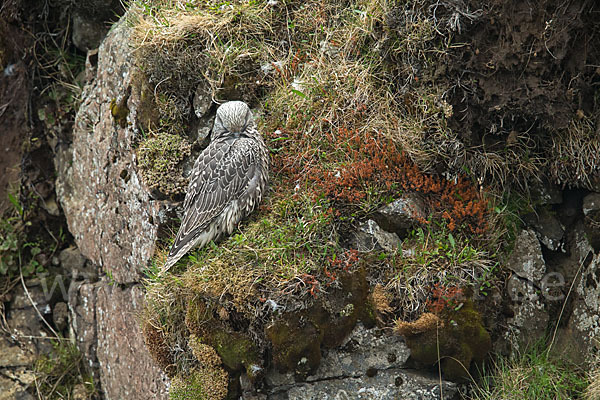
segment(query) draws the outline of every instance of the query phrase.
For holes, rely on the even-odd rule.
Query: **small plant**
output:
[[[45,271],[45,269],[36,258],[41,252],[40,244],[37,242],[26,242],[24,228],[31,222],[23,222],[24,209],[13,194],[9,194],[9,199],[14,208],[6,212],[4,217],[0,221],[0,277],[6,277],[10,279],[18,276],[22,273],[25,278]]]
[[[182,195],[187,185],[187,181],[182,175],[182,169],[180,163],[191,154],[191,145],[187,140],[177,135],[166,133],[158,133],[150,136],[139,144],[137,151],[137,166],[140,172],[144,182],[151,190],[156,191],[166,196]]]
[[[483,370],[483,376],[470,399],[477,400],[513,399],[536,400],[576,399],[582,398],[583,392],[588,384],[585,372],[561,360],[550,357],[542,343],[538,343],[522,353],[509,358],[499,356],[495,361],[491,369]]]
[[[34,369],[36,374],[36,388],[38,397],[51,400],[56,399],[72,399],[74,391],[78,391],[80,397],[88,399],[94,399],[98,398],[98,393],[92,378],[85,370],[85,360],[75,345],[68,341],[62,339],[53,341],[53,350],[50,354],[41,356],[36,362]]]
[[[447,308],[450,308],[457,311],[462,307],[464,298],[463,289],[453,286],[444,286],[436,282],[432,290],[432,298],[427,300],[426,306],[432,313],[438,314]]]

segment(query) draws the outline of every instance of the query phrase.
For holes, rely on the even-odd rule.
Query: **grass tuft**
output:
[[[525,353],[516,355],[512,358],[499,357],[494,364],[492,370],[484,371],[482,380],[471,397],[474,400],[508,399],[539,400],[572,399],[581,398],[587,384],[584,372],[561,360],[551,358],[542,346],[536,345],[529,349]]]

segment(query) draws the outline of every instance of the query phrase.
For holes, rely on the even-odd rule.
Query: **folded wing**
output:
[[[216,231],[207,237],[207,230],[222,214],[226,207],[246,193],[250,182],[255,175],[258,161],[258,150],[255,141],[251,139],[241,138],[236,140],[227,140],[209,145],[196,160],[184,202],[184,216],[178,233],[170,250],[164,270],[168,269],[188,251],[203,239],[209,241],[222,232],[222,227],[213,227]]]

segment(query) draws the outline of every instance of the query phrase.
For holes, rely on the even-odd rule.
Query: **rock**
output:
[[[87,400],[88,398],[88,394],[86,388],[84,384],[76,384],[73,388],[71,395],[71,399],[74,400]]]
[[[582,209],[585,216],[587,216],[596,211],[600,211],[600,193],[591,193],[584,197]]]
[[[458,391],[455,383],[443,382],[443,398],[439,385],[439,379],[433,376],[426,377],[409,370],[397,371],[385,370],[379,372],[374,378],[352,377],[327,380],[301,384],[291,388],[286,393],[277,393],[267,398],[271,400],[316,400],[355,399],[376,400],[399,399],[415,400],[428,399],[453,399]]]
[[[27,289],[29,297],[21,285],[14,289],[13,300],[11,303],[11,309],[14,310],[28,309],[33,307],[32,302],[36,305],[41,312],[47,311],[50,312],[49,305],[48,305],[54,293],[49,293],[47,282],[43,277],[38,281],[31,281],[27,282]],[[40,282],[46,284],[41,286]],[[43,289],[45,285],[46,289]]]
[[[206,81],[204,81],[197,86],[193,99],[193,107],[196,117],[202,118],[210,108],[212,104],[212,97],[210,87]]]
[[[524,219],[535,231],[541,243],[549,249],[553,251],[564,251],[564,245],[563,240],[565,228],[556,217],[547,210],[543,209],[537,214],[529,214],[524,217]]]
[[[359,225],[357,232],[355,232],[352,242],[352,244],[358,251],[365,252],[377,250],[383,250],[391,252],[397,250],[400,244],[400,239],[396,233],[392,233],[382,230],[374,220],[369,220]]]
[[[35,347],[31,342],[23,341],[22,345],[11,344],[7,339],[0,337],[0,366],[3,368],[9,367],[32,366],[37,356],[37,352]]]
[[[266,375],[268,399],[295,399],[299,400],[336,399],[390,399],[394,398],[417,399],[440,398],[439,378],[418,373],[404,365],[410,356],[410,351],[400,336],[385,334],[377,329],[367,329],[359,323],[340,348],[330,350],[324,355],[318,368],[314,374],[307,377],[305,382],[296,382],[293,373],[281,374],[271,368]],[[458,392],[455,383],[443,381],[444,399],[450,399]],[[251,395],[244,394],[243,400],[253,399]]]
[[[68,308],[66,302],[59,302],[54,305],[52,315],[53,321],[57,331],[61,332],[64,331],[67,326],[68,318]]]
[[[76,344],[84,359],[89,372],[92,372],[95,381],[99,381],[98,365],[96,355],[97,342],[96,325],[96,293],[98,284],[93,284],[85,282],[80,282],[72,281],[68,293],[69,300],[68,302],[70,318],[70,337],[76,338]]]
[[[540,282],[546,271],[546,267],[539,241],[535,233],[531,230],[523,230],[516,239],[515,243],[515,247],[507,263],[506,267],[519,276],[534,282]]]
[[[75,280],[82,279],[86,279],[90,281],[94,281],[98,279],[98,274],[96,269],[92,263],[87,263],[87,259],[83,256],[77,247],[73,246],[62,250],[59,256],[59,261],[63,269],[71,273],[71,278]]]
[[[89,50],[98,48],[102,40],[108,31],[108,29],[103,22],[92,19],[85,16],[80,13],[76,12],[73,15],[72,37],[73,43],[77,48],[85,52]]]
[[[20,399],[27,400],[34,398],[26,392],[27,387],[21,384],[20,382],[0,376],[0,400],[13,400]]]
[[[396,233],[402,238],[409,232],[412,227],[418,224],[419,220],[425,218],[424,205],[421,199],[415,194],[408,194],[400,198],[395,200],[391,203],[379,209],[373,217],[380,227],[386,231]]]
[[[600,253],[589,258],[587,264],[584,260],[581,277],[575,284],[575,297],[573,301],[573,309],[566,328],[561,329],[554,351],[569,360],[583,366],[590,366],[593,360],[593,354],[597,354],[600,348]]]
[[[511,345],[510,352],[517,352],[535,343],[545,335],[549,320],[549,315],[547,310],[538,293],[538,289],[529,282],[521,279],[514,274],[509,280],[507,285],[508,293],[513,303],[513,307],[514,316],[507,320],[509,328],[504,334],[504,339]]]
[[[138,317],[142,311],[144,296],[143,288],[137,285],[123,289],[116,285],[110,285],[104,281],[98,285],[96,308],[98,347],[97,345],[97,356],[100,367],[100,378],[103,390],[108,399],[118,399],[142,400],[151,399],[167,399],[167,385],[168,379],[151,358],[144,343]]]
[[[586,196],[583,200],[583,212],[585,216],[584,221],[584,229],[589,243],[596,252],[600,251],[600,193],[593,193]]]
[[[99,49],[97,72],[94,80],[84,87],[82,101],[75,120],[71,147],[59,149],[57,154],[58,176],[56,187],[57,196],[63,208],[69,227],[82,254],[95,264],[110,273],[115,281],[123,284],[136,282],[141,278],[140,272],[153,253],[158,228],[156,223],[161,203],[151,199],[147,189],[143,186],[136,170],[135,142],[141,135],[136,126],[138,106],[141,102],[139,93],[132,89],[132,53],[130,31],[124,18],[114,25]],[[112,117],[116,103],[120,109],[128,111],[117,121]]]
[[[558,186],[554,184],[547,182],[538,182],[533,185],[531,189],[531,193],[532,197],[536,199],[541,205],[552,205],[561,204],[563,201],[563,197],[562,192]]]

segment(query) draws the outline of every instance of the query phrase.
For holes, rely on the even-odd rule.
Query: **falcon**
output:
[[[269,161],[268,151],[261,135],[257,130],[251,110],[246,103],[239,101],[231,101],[221,105],[217,110],[210,143],[198,157],[192,170],[184,202],[184,215],[179,230],[170,250],[162,272],[166,271],[191,249],[196,246],[202,247],[211,241],[232,233],[239,222],[253,212],[260,202],[267,188],[268,181]]]

